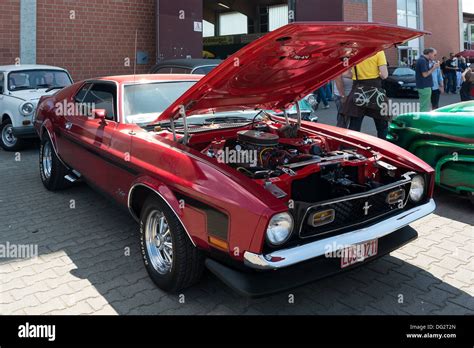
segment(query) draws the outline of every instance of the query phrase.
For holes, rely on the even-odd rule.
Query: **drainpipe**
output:
[[[155,0],[155,8],[156,28],[156,34],[155,32],[156,38],[156,56],[155,60],[157,64],[161,59],[160,54],[160,32],[159,28],[160,24],[160,0]]]
[[[419,0],[418,2],[419,24],[419,28],[420,30],[424,30],[424,2],[423,0]],[[425,40],[424,36],[421,36],[420,41],[420,49],[419,56],[421,56],[422,55],[425,48]]]
[[[296,20],[296,0],[288,0],[289,22],[290,23],[295,22]],[[291,17],[290,14],[290,13],[292,13]]]
[[[462,0],[458,0],[459,19],[459,23],[460,41],[460,48],[459,52],[463,51],[464,49],[464,33],[463,26],[464,22],[463,13],[463,4]],[[469,33],[471,32],[470,29],[469,25],[468,27]]]
[[[20,3],[20,64],[36,64],[36,58],[37,53],[36,48],[36,34],[37,25],[36,21],[37,15],[37,0],[21,0]]]
[[[367,4],[368,8],[368,22],[373,22],[373,0],[368,0]]]

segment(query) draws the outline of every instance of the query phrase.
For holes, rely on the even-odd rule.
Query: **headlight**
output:
[[[23,115],[27,116],[32,114],[35,110],[35,106],[31,103],[30,102],[26,102],[20,106],[20,111]]]
[[[293,219],[290,214],[285,212],[285,213],[276,214],[276,215],[272,217],[269,223],[267,230],[266,235],[268,242],[275,246],[281,245],[286,242],[289,238],[293,229]]]
[[[419,202],[423,197],[425,192],[425,181],[423,177],[419,175],[413,177],[410,190],[409,196],[411,201],[415,203]]]

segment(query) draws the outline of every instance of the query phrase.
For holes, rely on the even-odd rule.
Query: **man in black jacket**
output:
[[[446,73],[447,77],[446,94],[447,94],[451,93],[456,94],[457,90],[457,75],[456,73],[458,69],[457,60],[452,52],[451,54],[450,52],[450,57],[446,62]]]

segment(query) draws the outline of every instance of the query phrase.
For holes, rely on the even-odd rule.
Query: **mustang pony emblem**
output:
[[[369,209],[373,206],[368,204],[370,203],[366,201],[364,207],[363,206],[364,214],[366,217],[369,213]]]

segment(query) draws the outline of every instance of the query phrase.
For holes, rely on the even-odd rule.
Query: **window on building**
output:
[[[215,25],[205,20],[203,20],[203,37],[214,37],[215,35]]]
[[[466,23],[463,24],[464,32],[464,48],[467,49],[472,49],[474,45],[473,46],[474,40],[474,24]]]
[[[419,15],[418,0],[397,0],[397,19],[398,25],[416,29],[419,28]]]
[[[420,28],[419,0],[397,0],[397,25],[415,29]],[[400,47],[406,47],[407,53],[408,62],[411,63],[411,60],[419,58],[420,52],[420,39],[416,39],[410,41],[404,45],[400,45]]]
[[[288,8],[288,4],[282,4],[284,5],[269,6],[269,31],[272,31],[277,29],[289,23]]]
[[[248,34],[248,20],[247,16],[241,13],[237,12],[231,12],[227,13],[221,13],[219,16],[219,36],[227,35]]]

